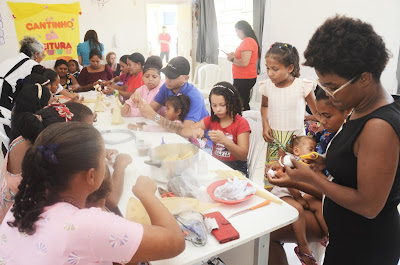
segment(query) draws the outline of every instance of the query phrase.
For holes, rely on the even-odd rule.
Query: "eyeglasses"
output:
[[[350,84],[357,78],[360,76],[358,74],[357,76],[351,79],[343,85],[338,88],[334,90],[322,84],[318,78],[317,83],[325,92],[327,92],[331,97],[335,98],[334,95],[341,90]]]
[[[44,59],[46,56],[45,52],[42,53],[42,58]]]

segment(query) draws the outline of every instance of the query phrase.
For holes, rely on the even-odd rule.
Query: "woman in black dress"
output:
[[[400,145],[399,141],[400,131],[400,101],[393,102],[392,97],[385,90],[380,82],[380,76],[386,65],[389,55],[382,38],[374,32],[372,26],[359,20],[341,16],[337,16],[327,20],[313,35],[304,54],[306,61],[304,65],[314,67],[319,78],[318,83],[325,91],[334,106],[343,110],[353,108],[353,111],[340,131],[332,141],[325,158],[321,157],[314,161],[311,168],[296,161],[294,169],[286,168],[287,174],[294,181],[306,182],[316,187],[326,196],[323,205],[324,215],[329,231],[329,242],[325,255],[324,264],[369,264],[374,265],[378,264],[393,265],[398,264],[400,253],[400,219],[397,207],[400,201],[400,165],[399,161]],[[326,167],[333,177],[331,182],[315,170]]]

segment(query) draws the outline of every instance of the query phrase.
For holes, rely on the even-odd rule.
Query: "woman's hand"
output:
[[[210,130],[208,133],[209,136],[212,142],[213,142],[225,145],[225,143],[228,139],[229,140],[222,131],[218,130]]]
[[[227,60],[231,62],[234,57],[235,59],[235,53],[231,52],[232,53],[227,54]]]
[[[281,172],[275,172],[275,176],[273,177],[267,172],[266,172],[268,180],[271,184],[281,187],[290,187],[290,186],[293,182],[290,178],[286,173],[279,171]]]
[[[203,138],[204,136],[204,130],[200,128],[195,128],[197,129],[193,129],[193,138]]]
[[[314,159],[302,159],[302,161],[310,165],[310,167],[313,171],[318,172],[323,170],[326,166],[326,158],[320,155],[313,154],[310,156]]]
[[[107,89],[103,89],[102,92],[105,94],[109,95],[113,95],[114,91],[115,90],[111,87],[107,87]]]
[[[312,175],[316,173],[311,169],[309,165],[306,165],[297,161],[295,158],[292,157],[290,158],[295,168],[291,168],[287,166],[285,166],[285,171],[288,176],[294,181],[299,181],[309,183],[311,184],[311,181]]]
[[[263,137],[266,142],[271,143],[274,141],[272,130],[270,127],[267,127],[263,128]]]
[[[137,183],[133,186],[132,190],[135,196],[140,200],[142,200],[143,197],[150,194],[154,195],[157,189],[157,186],[155,182],[150,178],[146,176],[139,176],[139,177],[136,182]]]

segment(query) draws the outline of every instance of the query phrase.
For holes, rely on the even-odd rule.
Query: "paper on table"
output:
[[[236,177],[243,180],[247,180],[247,178],[240,172],[236,170],[215,170],[214,173],[216,173],[219,178],[224,179],[231,178],[232,180],[235,176]],[[278,198],[275,197],[263,189],[257,188],[256,186],[256,191],[255,195],[256,195],[267,200],[269,200],[276,203],[281,204],[284,202]]]
[[[177,213],[184,208],[190,208],[201,213],[209,209],[220,206],[220,203],[203,203],[198,200],[193,198],[175,197],[168,197],[164,198],[159,199],[168,209],[172,214]],[[132,197],[131,197],[128,202],[126,213],[126,219],[139,223],[144,224],[151,224],[150,219],[144,207],[140,201]]]

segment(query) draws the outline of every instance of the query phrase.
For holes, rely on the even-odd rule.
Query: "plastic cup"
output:
[[[142,156],[147,156],[149,155],[149,151],[151,147],[151,144],[150,143],[140,142],[141,143],[136,143],[139,156],[144,157]]]

